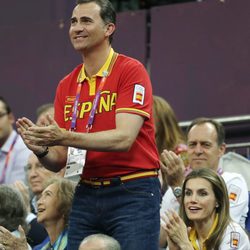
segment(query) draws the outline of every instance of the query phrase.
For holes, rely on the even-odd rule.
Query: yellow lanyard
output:
[[[194,228],[192,228],[190,232],[189,238],[192,245],[194,249],[195,250],[207,250],[205,246],[199,246],[198,243],[197,234]],[[215,219],[211,228],[208,234],[207,239],[208,239],[215,229],[218,223],[218,214],[216,214]]]

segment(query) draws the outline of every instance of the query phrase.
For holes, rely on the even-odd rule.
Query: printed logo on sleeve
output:
[[[241,192],[241,188],[235,185],[230,185],[229,188],[229,201],[233,203],[236,203],[237,202]]]
[[[74,103],[75,97],[76,96],[66,96],[66,103]]]
[[[135,84],[133,98],[133,103],[137,103],[143,105],[144,101],[145,92],[145,88],[141,85],[139,84]]]
[[[236,232],[231,232],[230,235],[230,247],[236,249],[238,249],[240,241],[240,233]]]

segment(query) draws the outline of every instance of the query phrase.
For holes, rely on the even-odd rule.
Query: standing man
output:
[[[186,170],[183,161],[174,152],[165,150],[163,151],[162,156],[164,165],[161,170],[166,172],[168,179],[168,183],[170,187],[164,195],[162,203],[161,214],[170,209],[177,211],[179,210],[179,199],[182,194],[182,184],[185,178],[185,175],[194,169],[205,167],[212,169],[222,176],[227,186],[230,206],[230,215],[233,220],[238,223],[244,228],[248,210],[248,190],[246,182],[242,176],[238,173],[226,172],[219,167],[219,161],[226,149],[224,128],[222,124],[212,119],[206,118],[198,118],[193,121],[187,129],[187,144],[188,148],[187,152],[190,165]],[[166,241],[166,236],[164,230],[161,229],[160,246],[164,248]]]
[[[117,53],[110,46],[115,29],[116,15],[112,5],[108,0],[78,0],[77,4],[72,13],[69,35],[74,48],[81,53],[84,64],[78,66],[58,84],[55,100],[55,121],[48,116],[47,126],[39,127],[26,118],[19,119],[17,123],[18,129],[27,145],[39,158],[42,164],[51,170],[57,171],[66,165],[66,176],[74,175],[82,171],[81,180],[76,190],[69,223],[69,249],[77,250],[82,239],[91,234],[101,233],[109,235],[118,240],[123,250],[158,250],[158,245],[160,222],[159,214],[160,196],[160,186],[158,178],[159,161],[154,136],[154,128],[152,116],[152,89],[149,77],[143,65],[136,60]]]
[[[20,135],[14,130],[13,126],[15,119],[10,107],[4,98],[0,96],[0,184],[12,184],[18,180],[24,181],[25,177],[25,172],[24,168],[27,163],[28,156],[31,153],[25,145]]]

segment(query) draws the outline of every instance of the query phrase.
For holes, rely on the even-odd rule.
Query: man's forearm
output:
[[[135,136],[129,134],[119,130],[115,129],[111,130],[110,130],[92,133],[79,133],[75,132],[65,131],[65,135],[64,138],[61,143],[63,145],[67,145],[73,147],[80,148],[88,150],[103,151],[129,151],[135,139]]]
[[[43,166],[44,165],[48,170],[55,172],[59,172],[64,166],[65,168],[67,157],[67,147],[58,146],[48,147],[48,152],[44,157],[40,158],[39,159],[39,160]]]

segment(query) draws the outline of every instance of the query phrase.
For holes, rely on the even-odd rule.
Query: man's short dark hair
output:
[[[10,107],[6,100],[1,96],[0,97],[0,101],[3,102],[5,107],[6,111],[8,114],[12,112]]]
[[[204,117],[200,117],[193,120],[189,126],[187,128],[187,132],[186,130],[187,136],[193,126],[198,125],[205,124],[203,123],[208,123],[212,124],[215,128],[217,133],[217,143],[219,146],[223,144],[225,141],[225,130],[223,125],[219,122],[213,119],[208,118]]]
[[[99,6],[100,6],[100,15],[105,24],[107,24],[111,23],[116,24],[116,13],[114,8],[112,4],[109,0],[77,0],[76,4],[82,4],[94,2],[95,3]],[[112,42],[113,38],[113,37],[114,32],[109,38],[110,43]]]

